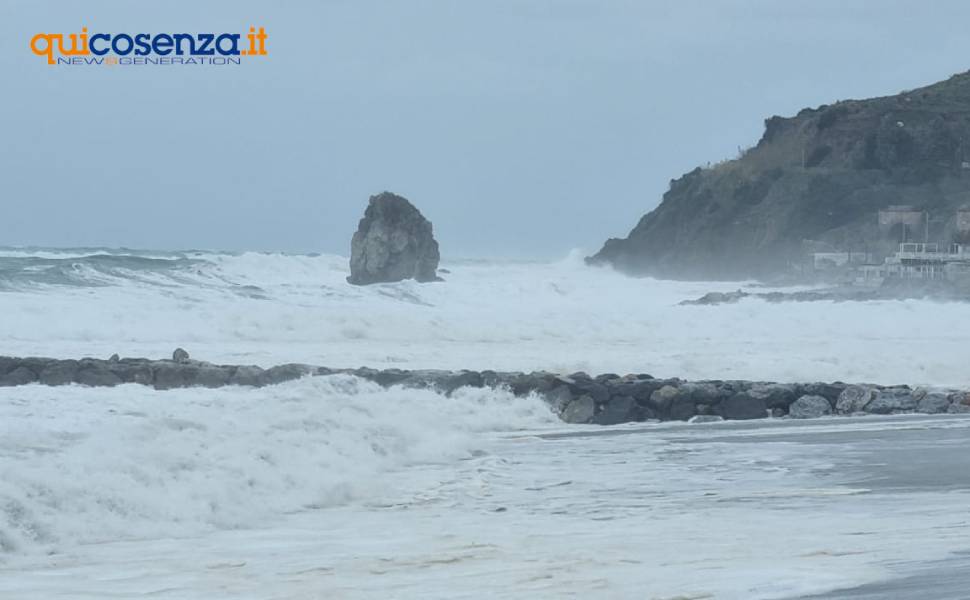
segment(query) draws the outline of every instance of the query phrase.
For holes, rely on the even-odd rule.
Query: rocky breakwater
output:
[[[51,385],[115,386],[125,384],[142,384],[161,390],[190,387],[267,386],[309,376],[350,374],[386,387],[397,386],[434,389],[448,396],[461,387],[506,389],[518,396],[534,394],[542,397],[568,423],[609,425],[650,420],[703,421],[753,419],[771,417],[812,418],[830,415],[915,413],[970,413],[970,390],[938,389],[839,383],[783,383],[728,380],[692,381],[656,378],[646,374],[602,374],[594,377],[581,372],[567,375],[544,372],[518,372],[375,369],[339,369],[301,364],[286,364],[268,368],[245,365],[219,365],[191,359],[186,351],[177,349],[170,360],[153,360],[144,358],[70,359],[0,357],[0,387],[34,384]]]

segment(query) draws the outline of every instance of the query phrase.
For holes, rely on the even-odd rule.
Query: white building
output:
[[[858,282],[865,285],[879,285],[887,278],[933,280],[955,280],[970,277],[970,245],[952,244],[945,247],[935,243],[900,243],[898,251],[888,258],[880,265],[863,265]]]

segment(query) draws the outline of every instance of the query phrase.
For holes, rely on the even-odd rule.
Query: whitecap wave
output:
[[[271,364],[301,362],[337,367],[387,367],[651,373],[663,377],[792,381],[833,380],[962,386],[970,384],[964,358],[967,336],[953,324],[965,321],[966,304],[923,301],[767,303],[756,298],[721,306],[680,306],[678,302],[710,292],[736,290],[740,283],[676,282],[626,277],[608,268],[585,266],[580,250],[554,262],[466,260],[445,261],[444,283],[422,284],[411,281],[360,287],[347,284],[348,264],[343,256],[200,252],[161,253],[97,250],[73,251],[8,251],[0,262],[0,354],[26,354],[64,357],[120,355],[162,357],[181,345],[195,357],[215,362]]]
[[[132,384],[111,389],[25,387],[5,392],[0,412],[5,434],[0,439],[0,549],[17,553],[109,540],[195,535],[208,530],[263,526],[288,513],[355,502],[385,502],[389,493],[402,494],[401,486],[385,489],[384,478],[397,469],[431,463],[450,463],[475,453],[487,433],[545,427],[556,420],[542,401],[493,390],[464,389],[447,398],[428,390],[390,389],[350,376],[314,377],[263,389],[225,388],[217,390],[194,389],[160,392]],[[411,484],[421,487],[429,483],[416,478]]]

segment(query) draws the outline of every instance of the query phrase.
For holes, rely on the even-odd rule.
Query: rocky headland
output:
[[[793,265],[802,261],[805,243],[858,252],[888,251],[907,234],[878,227],[877,212],[892,205],[905,205],[931,216],[926,224],[931,240],[960,241],[956,211],[970,203],[970,73],[959,74],[939,83],[891,96],[860,100],[847,100],[803,110],[793,117],[773,116],[765,120],[765,130],[759,142],[736,158],[712,166],[700,167],[672,181],[659,206],[641,218],[626,238],[609,240],[588,262],[608,264],[630,274],[668,278],[716,280],[771,279],[791,273]],[[923,241],[924,227],[916,223],[908,241]]]
[[[190,359],[187,352],[178,349],[172,359],[154,360],[145,358],[65,359],[30,357],[0,357],[0,387],[27,385],[78,385],[95,387],[140,384],[163,390],[192,387],[269,386],[305,377],[341,374],[353,375],[386,387],[430,388],[447,395],[462,387],[506,389],[516,395],[539,394],[567,423],[608,425],[651,420],[712,421],[754,419],[770,417],[808,418],[835,415],[910,413],[970,413],[970,390],[934,389],[896,385],[829,383],[785,383],[731,380],[689,381],[677,378],[656,378],[648,374],[599,374],[576,373],[419,370],[355,368],[338,369],[302,364],[286,364],[268,368],[246,365],[221,365]]]

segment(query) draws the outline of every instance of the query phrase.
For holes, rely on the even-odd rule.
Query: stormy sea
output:
[[[970,564],[970,415],[910,415],[598,426],[565,424],[537,397],[517,397],[503,390],[462,389],[447,397],[425,389],[386,388],[342,373],[257,388],[155,390],[135,383],[106,388],[30,385],[0,388],[0,598],[320,599],[325,598],[645,598],[649,599],[964,598]],[[637,373],[666,377],[970,386],[965,303],[920,301],[769,303],[754,297],[715,307],[679,304],[712,291],[731,292],[752,282],[679,282],[632,278],[584,264],[578,251],[556,262],[445,260],[442,283],[350,286],[346,257],[326,255],[0,248],[0,355],[61,357],[167,357],[179,346],[201,360],[267,366],[290,362],[341,367],[532,370]]]

